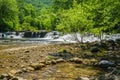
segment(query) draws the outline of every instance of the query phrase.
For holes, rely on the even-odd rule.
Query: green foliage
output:
[[[18,24],[19,26],[18,21],[18,9],[16,4],[16,0],[0,0],[0,31],[14,30],[17,30],[18,28]]]
[[[119,33],[120,31],[120,1],[118,0],[33,0],[0,0],[0,31],[19,30],[42,30],[56,30],[64,32],[80,32],[84,34],[86,31],[98,34],[101,34],[102,32]]]

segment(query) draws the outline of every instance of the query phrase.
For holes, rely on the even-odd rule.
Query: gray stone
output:
[[[115,67],[116,66],[115,63],[112,62],[107,60],[101,60],[98,65],[99,65],[100,68],[104,69],[108,69],[110,67]]]

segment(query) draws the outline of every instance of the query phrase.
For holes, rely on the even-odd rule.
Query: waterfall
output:
[[[89,33],[87,33],[83,35],[79,33],[73,33],[69,34],[61,35],[61,33],[56,31],[49,32],[45,31],[33,32],[27,31],[29,32],[8,32],[0,33],[0,38],[6,38],[10,39],[8,38],[12,39],[10,38],[14,39],[18,39],[22,40],[20,39],[25,38],[25,40],[32,41],[42,41],[46,42],[44,41],[55,42],[60,42],[67,43],[71,43],[84,42],[82,43],[91,42],[100,41],[100,38],[97,36],[93,34]],[[111,34],[109,35],[104,33],[104,34],[101,35],[101,40],[113,40],[115,41],[116,39],[120,39],[120,33],[116,34]]]
[[[54,31],[52,32],[50,32],[46,34],[44,38],[51,39],[56,39],[60,37],[60,32]]]

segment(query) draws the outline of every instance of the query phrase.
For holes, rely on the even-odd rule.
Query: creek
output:
[[[0,44],[15,44],[13,43],[18,44],[16,43],[25,44],[32,44],[30,43],[38,44],[42,44],[57,43],[73,43],[82,42],[84,43],[89,42],[93,42],[103,40],[113,40],[115,41],[116,39],[120,39],[120,33],[116,34],[109,34],[111,35],[106,34],[102,34],[100,37],[96,35],[90,33],[86,33],[84,36],[79,33],[74,33],[61,35],[61,32],[54,31],[50,32],[40,31],[42,32],[18,32],[20,33],[16,32],[8,32],[0,33]]]

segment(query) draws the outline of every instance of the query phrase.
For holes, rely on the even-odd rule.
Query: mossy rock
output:
[[[67,53],[68,51],[64,49],[61,49],[57,52],[60,53]]]

